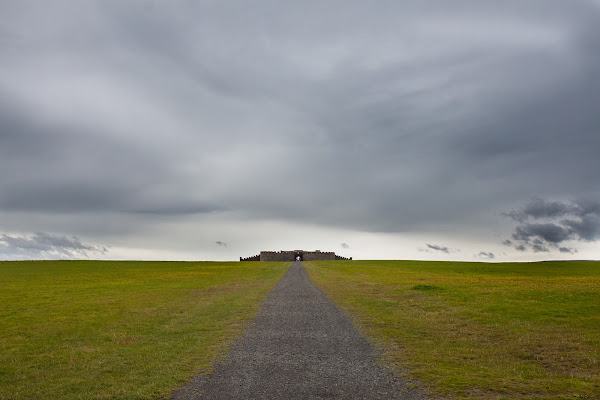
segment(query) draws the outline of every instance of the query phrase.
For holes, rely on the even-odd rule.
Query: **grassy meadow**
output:
[[[169,397],[171,391],[193,375],[207,371],[258,310],[260,303],[289,267],[290,263],[224,262],[152,262],[37,261],[33,262],[0,262],[0,399],[153,399]]]
[[[312,279],[339,305],[355,317],[355,323],[384,349],[387,362],[408,366],[401,372],[419,380],[429,387],[432,394],[452,399],[600,399],[600,262],[555,262],[490,264],[486,263],[397,261],[316,261],[304,263]]]

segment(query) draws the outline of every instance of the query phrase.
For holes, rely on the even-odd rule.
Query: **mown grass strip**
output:
[[[207,371],[258,310],[260,304],[291,263],[140,262],[55,261],[0,262],[0,399],[152,399],[169,397],[171,391],[195,374]]]
[[[488,264],[484,263],[393,261],[326,261],[305,263],[311,277],[332,299],[356,317],[358,326],[384,348],[388,359],[409,368],[403,371],[429,385],[433,393],[455,399],[600,399],[600,262],[555,262]]]

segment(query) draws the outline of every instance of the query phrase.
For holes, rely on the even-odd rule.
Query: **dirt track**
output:
[[[353,326],[346,315],[337,308],[310,280],[300,262],[296,262],[268,296],[254,323],[234,347],[223,362],[216,365],[213,375],[201,375],[182,390],[174,393],[173,399],[332,399],[425,399],[417,390],[409,390],[402,380],[392,375],[391,371],[378,363],[376,350]]]

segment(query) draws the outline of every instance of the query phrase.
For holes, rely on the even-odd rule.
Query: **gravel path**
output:
[[[407,389],[402,380],[392,375],[391,371],[378,363],[376,350],[354,327],[346,316],[311,281],[301,263],[296,262],[270,293],[252,325],[233,348],[224,361],[216,365],[212,375],[201,375],[181,390],[174,393],[173,399],[319,399],[325,398],[356,399],[424,399],[424,395],[413,389]]]

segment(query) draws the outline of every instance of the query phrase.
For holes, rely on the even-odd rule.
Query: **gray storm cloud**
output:
[[[432,250],[439,251],[445,253],[450,253],[450,251],[448,247],[445,247],[433,244],[426,244],[427,248]]]
[[[459,231],[472,238],[499,213],[534,196],[545,199],[600,197],[597,181],[600,115],[600,7],[593,1],[546,0],[490,2],[460,0],[451,3],[385,2],[376,7],[362,1],[282,3],[258,0],[251,8],[241,2],[61,2],[50,4],[25,1],[0,3],[0,171],[0,214],[5,232],[62,232],[65,225],[74,234],[110,242],[161,230],[167,219],[175,231],[179,222],[223,216],[233,226],[240,221],[269,221],[296,222],[363,232],[407,233]],[[577,214],[570,203],[555,202],[519,211],[512,249],[546,251],[568,240],[598,240],[597,213]],[[165,244],[171,233],[164,231]]]
[[[495,254],[492,252],[488,252],[482,251],[475,255],[475,256],[479,258],[486,259],[495,259]]]
[[[504,213],[518,223],[511,238],[516,242],[515,248],[522,251],[528,248],[536,252],[547,252],[554,248],[563,253],[573,253],[577,250],[562,246],[563,242],[574,241],[594,241],[600,239],[600,202],[584,200],[570,202],[548,201],[536,198],[520,210]],[[511,240],[507,240],[503,243],[509,247],[514,244]]]
[[[79,238],[48,234],[39,232],[29,236],[18,236],[3,234],[0,235],[0,256],[7,259],[34,258],[54,259],[59,258],[86,258],[94,254],[104,254],[109,251],[106,247],[83,243]]]

